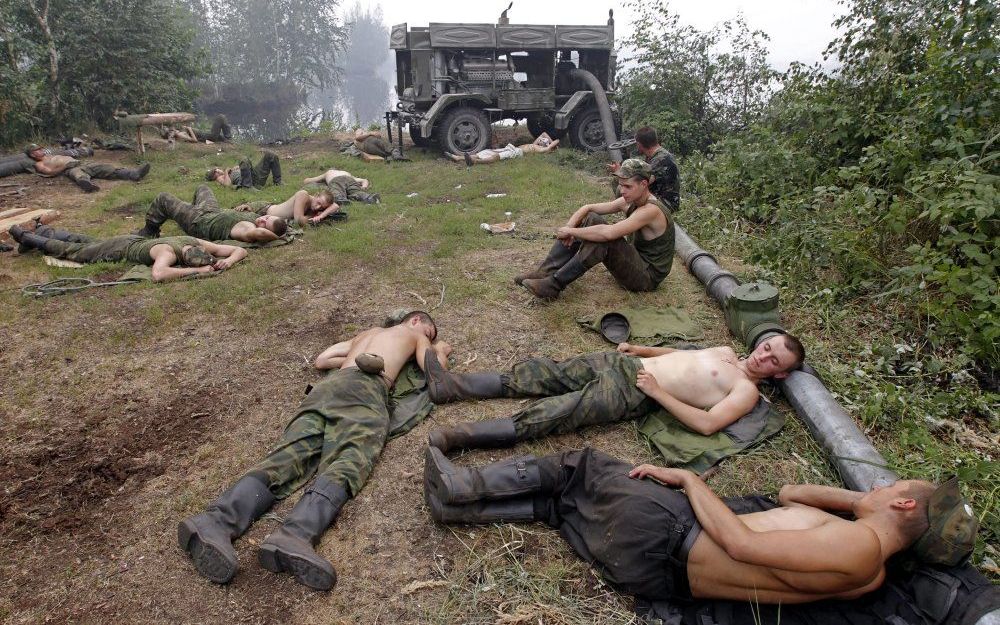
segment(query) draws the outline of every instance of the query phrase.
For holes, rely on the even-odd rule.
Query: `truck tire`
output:
[[[481,110],[466,106],[458,106],[449,111],[445,116],[436,132],[440,144],[443,150],[454,154],[475,153],[488,148],[491,143],[491,126],[487,117]]]
[[[415,123],[408,123],[409,131],[409,135],[414,145],[421,148],[425,148],[429,146],[432,139],[423,137],[419,125]]]
[[[590,152],[599,151],[605,149],[606,145],[603,126],[599,111],[596,107],[588,107],[579,113],[571,120],[568,130],[570,142],[576,148]]]

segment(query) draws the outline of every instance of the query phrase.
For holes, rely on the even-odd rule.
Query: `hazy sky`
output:
[[[792,60],[810,63],[822,60],[822,52],[836,34],[831,24],[835,17],[845,11],[837,0],[671,0],[668,5],[681,17],[682,22],[704,29],[742,13],[751,27],[765,31],[770,36],[771,64],[782,71]],[[361,0],[362,4],[381,4],[386,24],[406,23],[422,27],[430,22],[473,22],[494,23],[509,0],[498,0],[458,2],[441,0]],[[600,24],[606,21],[608,8],[615,8],[616,37],[619,41],[631,32],[632,12],[610,3],[591,0],[516,0],[509,14],[512,23],[562,24]],[[343,7],[349,7],[353,0],[343,0]]]

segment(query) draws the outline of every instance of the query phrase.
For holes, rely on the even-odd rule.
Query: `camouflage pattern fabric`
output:
[[[174,220],[185,233],[191,236],[210,241],[220,241],[230,239],[232,228],[237,224],[243,222],[252,222],[253,218],[246,212],[221,209],[210,189],[205,185],[200,185],[196,191],[194,204],[189,204],[168,193],[160,193],[147,209],[146,222],[160,226],[169,219]]]
[[[316,385],[301,403],[297,414],[289,423],[277,448],[251,470],[251,474],[266,476],[265,480],[276,497],[284,498],[305,484],[316,473],[344,487],[352,496],[356,496],[366,482],[387,439],[389,431],[389,390],[381,377],[364,373],[356,368],[335,370]]]
[[[261,158],[257,164],[251,167],[252,183],[254,187],[260,188],[266,185],[269,175],[272,179],[274,185],[281,185],[282,175],[279,157],[273,152],[264,149]]]
[[[578,240],[572,245],[576,256],[587,269],[603,263],[619,285],[628,290],[638,292],[655,290],[662,280],[661,269],[650,266],[634,245],[624,237],[613,241],[603,242],[595,242]],[[579,228],[607,223],[601,216],[591,213],[579,224]]]
[[[192,237],[168,237],[156,239],[146,239],[138,235],[122,235],[103,240],[89,240],[81,242],[68,242],[50,239],[45,242],[44,250],[47,255],[80,263],[111,262],[128,261],[152,266],[153,260],[149,255],[149,251],[154,245],[165,244],[173,246],[179,261],[183,246],[197,244]],[[81,235],[76,235],[81,239],[90,239]]]
[[[952,477],[940,485],[931,496],[928,502],[928,515],[929,527],[915,544],[913,548],[921,560],[930,563],[954,566],[966,559],[973,550],[978,529],[978,521],[971,507],[961,494],[957,477]]]
[[[675,211],[679,209],[680,199],[680,183],[678,167],[669,151],[660,146],[647,160],[651,168],[654,179],[650,185],[650,191],[667,205],[671,210]]]
[[[640,417],[658,408],[658,404],[636,387],[637,374],[641,367],[640,359],[613,352],[600,352],[580,356],[560,362],[545,358],[530,359],[514,366],[510,374],[503,376],[504,389],[513,396],[545,396],[512,416],[518,440],[530,439],[557,433],[569,432],[586,426],[611,423]]]
[[[259,216],[263,216],[267,214],[267,210],[273,205],[271,202],[257,200],[247,203],[246,208],[246,212],[254,213]]]
[[[384,158],[392,155],[392,146],[383,137],[377,136],[369,136],[362,141],[360,148],[362,152],[371,155],[379,156]]]
[[[353,176],[345,175],[335,177],[326,184],[333,195],[336,202],[341,204],[347,201],[356,201],[364,203],[375,203],[375,199],[373,195],[365,191],[360,184]]]

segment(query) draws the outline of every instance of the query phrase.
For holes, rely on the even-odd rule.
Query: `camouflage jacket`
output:
[[[678,210],[680,201],[680,184],[678,168],[671,154],[660,145],[655,153],[646,159],[652,169],[654,180],[650,185],[650,191],[673,211]]]

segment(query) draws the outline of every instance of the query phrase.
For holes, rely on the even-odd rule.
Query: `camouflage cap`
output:
[[[972,552],[978,528],[978,522],[971,507],[961,494],[957,477],[953,477],[938,486],[928,501],[928,515],[929,527],[913,546],[914,551],[920,559],[926,562],[953,566],[963,561]]]
[[[30,157],[32,152],[43,148],[37,144],[33,143],[25,146],[24,150],[24,154]]]
[[[185,248],[182,252],[182,260],[185,265],[189,267],[200,267],[215,264],[216,258],[200,247],[193,245]]]
[[[636,158],[629,158],[624,161],[614,173],[615,176],[621,179],[627,179],[635,177],[639,177],[648,180],[652,179],[652,170],[650,165],[644,160]]]

